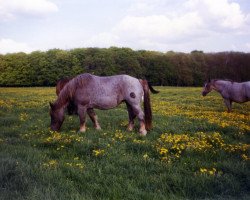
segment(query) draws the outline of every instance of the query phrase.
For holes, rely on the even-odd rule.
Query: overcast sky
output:
[[[54,48],[67,49],[89,47],[108,47],[112,46],[123,47],[129,47],[135,50],[143,49],[148,50],[153,50],[165,52],[170,51],[189,52],[193,50],[201,50],[205,52],[234,51],[250,52],[250,0],[0,0],[0,52],[2,54],[22,51],[27,53],[37,50],[45,51]]]

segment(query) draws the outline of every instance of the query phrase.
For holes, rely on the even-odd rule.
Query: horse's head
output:
[[[203,88],[202,95],[205,96],[210,92],[211,92],[213,88],[212,89],[212,84],[210,80],[206,82]]]
[[[50,126],[53,131],[59,131],[62,124],[64,120],[64,110],[62,109],[57,109],[54,104],[50,103],[51,110],[50,108],[51,123]]]

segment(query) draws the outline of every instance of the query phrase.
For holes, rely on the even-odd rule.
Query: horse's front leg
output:
[[[95,113],[93,108],[89,108],[88,110],[87,108],[87,112],[91,120],[94,124],[94,126],[97,130],[101,130],[101,128],[98,121],[98,117],[97,117],[96,113]]]
[[[134,127],[134,120],[136,116],[131,105],[126,102],[128,113],[129,117],[129,121],[128,128],[127,126],[128,131],[132,131]]]
[[[231,113],[232,107],[232,101],[228,99],[224,99],[224,102],[227,107],[229,113],[230,111]]]
[[[79,132],[85,132],[86,130],[86,114],[87,108],[83,106],[78,106],[78,110],[77,111],[79,116],[80,124],[80,128]]]

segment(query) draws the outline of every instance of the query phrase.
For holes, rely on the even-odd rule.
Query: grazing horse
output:
[[[205,96],[214,89],[216,91],[220,93],[224,100],[226,107],[227,105],[228,112],[231,112],[232,108],[232,102],[243,103],[249,101],[250,101],[250,81],[246,82],[239,83],[231,81],[226,80],[222,80],[212,79],[214,80],[209,80],[209,81],[205,83],[202,93],[203,96]]]
[[[115,107],[124,102],[126,103],[129,115],[129,121],[128,130],[133,130],[135,117],[138,117],[140,124],[140,135],[146,135],[147,131],[151,129],[152,125],[152,115],[150,101],[149,90],[152,89],[146,80],[140,80],[127,75],[120,75],[105,77],[101,77],[89,74],[81,74],[67,82],[59,93],[57,100],[54,104],[50,103],[51,109],[50,108],[51,122],[51,129],[55,131],[59,131],[64,119],[64,109],[72,102],[73,102],[80,120],[80,132],[85,132],[86,130],[85,121],[87,112],[91,116],[96,128],[100,129],[99,123],[97,121],[97,117],[93,110],[94,108],[103,109],[110,109]],[[140,105],[143,96],[144,98],[144,114]],[[157,91],[153,90],[152,93],[157,93]]]

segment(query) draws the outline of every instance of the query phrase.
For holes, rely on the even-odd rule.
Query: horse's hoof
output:
[[[87,131],[80,131],[79,129],[78,134],[85,133]]]
[[[131,127],[127,127],[127,131],[131,132],[132,130],[133,132],[133,128]]]
[[[82,133],[86,132],[86,129],[78,129],[80,130],[77,132]]]
[[[146,136],[147,132],[146,130],[141,130],[140,133],[141,136]]]
[[[98,126],[94,128],[97,130],[102,130],[100,126]]]

